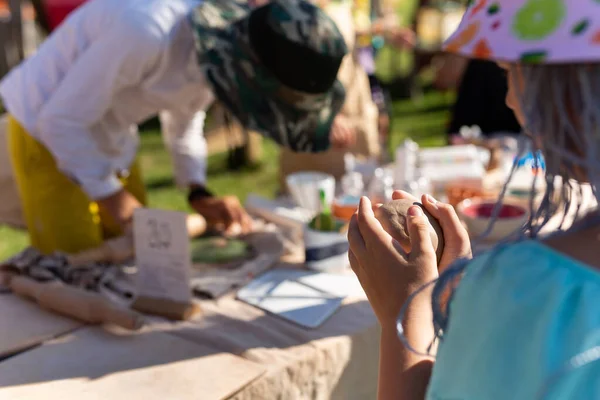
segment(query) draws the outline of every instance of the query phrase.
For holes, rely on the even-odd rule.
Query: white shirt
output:
[[[8,110],[32,136],[45,145],[55,158],[59,169],[80,184],[92,200],[115,194],[121,187],[117,173],[129,168],[135,157],[139,143],[137,124],[160,113],[165,144],[172,154],[177,184],[182,186],[192,183],[204,183],[206,176],[206,143],[202,133],[206,109],[214,98],[197,63],[191,26],[187,17],[199,0],[91,0],[77,10],[49,37],[35,54],[12,71],[0,84],[0,93]]]

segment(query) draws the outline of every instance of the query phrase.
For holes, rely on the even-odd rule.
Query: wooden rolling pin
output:
[[[101,246],[83,251],[79,253],[66,256],[71,266],[81,266],[96,262],[103,262],[118,263],[128,261],[134,257],[134,244],[132,235],[125,235],[114,239],[110,239],[104,242]],[[200,214],[192,214],[187,216],[187,224],[188,236],[191,238],[202,235],[206,230],[206,221]]]
[[[23,276],[12,276],[10,280],[10,287],[14,293],[34,300],[43,308],[81,321],[86,323],[95,324],[110,323],[129,330],[139,330],[144,324],[143,317],[137,312],[119,306],[98,294],[57,282],[41,283]]]

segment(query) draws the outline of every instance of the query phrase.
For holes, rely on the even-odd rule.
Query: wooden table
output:
[[[366,399],[375,397],[377,377],[379,328],[371,308],[364,296],[349,298],[335,314],[318,329],[308,330],[266,314],[260,310],[229,297],[213,302],[200,302],[205,314],[194,320],[177,324],[156,318],[140,332],[132,334],[109,328],[85,326],[43,311],[26,301],[9,294],[0,294],[0,353],[9,353],[11,348],[21,352],[0,362],[0,396],[3,400],[16,399],[52,399],[71,400],[94,399],[128,400],[132,398],[155,399],[272,399]]]
[[[178,323],[155,319],[140,332],[133,334],[106,328],[86,326],[41,310],[32,304],[10,294],[0,294],[0,359],[13,351],[19,353],[0,361],[0,396],[1,400],[24,399],[30,400],[45,399],[75,400],[94,399],[128,400],[132,398],[155,399],[228,399],[243,400],[266,399],[336,399],[353,400],[372,399],[376,397],[379,335],[380,330],[373,312],[364,295],[348,298],[340,309],[318,329],[310,330],[301,328],[227,296],[217,301],[201,302],[204,314],[194,320]],[[293,268],[299,265],[280,265]],[[590,197],[589,207],[595,203]]]

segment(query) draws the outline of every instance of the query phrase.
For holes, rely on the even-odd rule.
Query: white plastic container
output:
[[[419,148],[418,144],[408,138],[403,144],[396,149],[394,166],[393,179],[396,186],[403,186],[408,182],[415,180]]]
[[[357,172],[357,173],[361,174],[364,185],[367,187],[374,175],[375,170],[378,168],[378,163],[375,158],[361,159],[357,158],[351,153],[347,153],[344,155],[345,173]]]
[[[321,209],[321,203],[319,194],[320,190],[324,190],[325,194],[325,201],[331,206],[335,196],[335,178],[331,175],[318,172],[298,172],[288,176],[286,180],[287,185],[290,192],[297,205],[309,211],[314,217]]]
[[[333,272],[345,270],[349,267],[349,262],[348,255],[349,245],[346,233],[336,232],[323,232],[314,230],[306,226],[304,232],[305,254],[305,264],[309,269],[321,272]]]
[[[368,189],[367,194],[371,201],[376,204],[379,203],[385,203],[392,200],[392,195],[394,188],[393,189],[394,180],[392,171],[382,168],[378,168],[375,172],[375,176],[370,183]]]
[[[459,183],[473,187],[477,187],[482,186],[485,174],[485,170],[479,162],[474,162],[470,163],[460,163],[452,165],[429,165],[421,169],[420,170],[421,175],[428,178],[435,190],[443,190],[449,183]]]
[[[420,149],[418,156],[418,164],[422,167],[429,164],[444,165],[452,164],[477,162],[481,163],[481,159],[477,147],[474,145],[458,145],[454,146],[450,146]]]
[[[437,193],[444,192],[446,187],[451,184],[459,184],[463,186],[471,187],[475,188],[482,187],[484,178],[486,173],[480,154],[476,146],[472,145],[462,145],[460,146],[452,146],[437,148],[424,149],[419,152],[419,171],[420,175],[429,179],[433,190]]]

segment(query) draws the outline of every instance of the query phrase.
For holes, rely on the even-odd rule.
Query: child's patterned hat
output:
[[[509,62],[532,63],[571,63],[600,61],[600,25],[595,25],[600,18],[600,1],[596,0],[470,0],[468,8],[458,29],[443,46],[446,51],[470,57]]]

